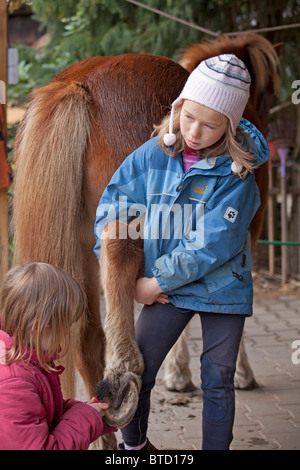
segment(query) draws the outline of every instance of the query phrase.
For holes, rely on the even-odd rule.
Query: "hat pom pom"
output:
[[[175,144],[176,140],[176,135],[173,133],[166,133],[164,136],[164,144],[167,146],[171,146]]]
[[[240,163],[233,161],[231,165],[231,171],[234,173],[239,173],[243,170],[243,166]]]

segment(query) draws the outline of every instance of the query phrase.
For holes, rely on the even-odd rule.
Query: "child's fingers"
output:
[[[104,416],[105,414],[105,410],[107,409],[108,405],[105,403],[100,403],[94,402],[96,403],[88,403],[88,405],[94,408],[100,415],[100,416]]]
[[[107,403],[103,402],[98,402],[98,405],[102,408],[100,409],[106,410],[109,406]]]
[[[106,403],[98,400],[97,397],[93,397],[90,401],[86,402],[89,404],[97,404],[99,405],[101,409],[107,409],[109,405]]]
[[[163,293],[161,294],[157,297],[156,302],[163,304],[170,303],[168,299],[168,295]]]

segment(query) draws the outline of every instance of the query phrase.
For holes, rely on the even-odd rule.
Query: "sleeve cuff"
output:
[[[194,282],[197,278],[199,270],[197,260],[192,256],[185,252],[175,251],[170,255],[164,255],[160,258],[156,260],[155,265],[152,269],[152,273],[156,278],[159,285],[163,292],[169,292],[189,283]]]
[[[168,291],[168,287],[167,286],[163,280],[161,276],[157,267],[155,265],[152,269],[153,276],[155,277],[157,281],[159,286],[162,290],[162,291],[166,293]]]

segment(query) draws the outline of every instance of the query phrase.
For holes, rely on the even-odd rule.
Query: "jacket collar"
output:
[[[210,176],[223,176],[227,175],[231,173],[231,165],[232,161],[229,155],[221,155],[223,156],[211,157],[206,160],[205,157],[197,162],[198,163],[193,164],[185,175],[188,176],[193,176],[197,174],[206,175],[209,173]],[[180,154],[178,154],[177,157],[181,164],[182,158]]]

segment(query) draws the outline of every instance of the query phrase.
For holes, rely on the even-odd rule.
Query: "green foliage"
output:
[[[169,57],[175,60],[179,59],[181,51],[189,44],[214,38],[211,36],[123,0],[31,0],[30,4],[35,18],[53,35],[50,43],[43,51],[20,47],[19,84],[9,91],[9,100],[13,103],[23,100],[31,89],[42,85],[62,70],[76,62],[88,57],[100,55],[114,55],[132,52],[146,52]],[[299,0],[266,0],[262,2],[258,0],[192,0],[142,0],[144,4],[160,10],[215,32],[232,32],[299,22],[300,18],[300,7]],[[281,42],[285,44],[282,57],[283,77],[283,97],[291,95],[291,81],[300,78],[299,66],[297,61],[300,33],[299,28],[266,33],[265,35],[272,43]]]

